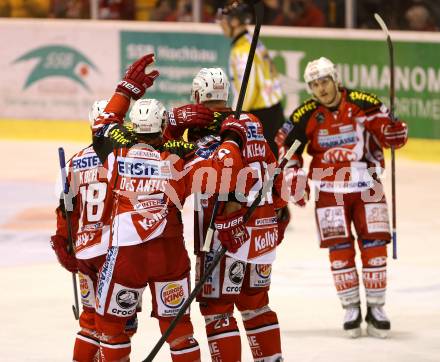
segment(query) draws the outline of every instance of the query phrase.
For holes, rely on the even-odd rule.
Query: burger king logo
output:
[[[89,297],[90,293],[90,292],[87,281],[84,277],[80,277],[80,287],[81,297],[85,299]]]
[[[256,267],[256,272],[261,278],[266,279],[270,277],[271,273],[271,265],[269,264],[257,264]]]
[[[170,308],[176,309],[180,307],[184,303],[185,299],[185,293],[184,289],[180,283],[172,282],[165,285],[161,290],[160,294],[163,304]]]

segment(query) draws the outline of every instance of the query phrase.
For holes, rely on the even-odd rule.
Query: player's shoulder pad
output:
[[[122,146],[125,146],[131,143],[136,141],[136,135],[130,125],[117,125],[108,130],[108,137],[115,143]]]
[[[362,109],[369,109],[373,107],[377,107],[381,105],[382,103],[381,101],[375,94],[359,90],[353,90],[347,89],[347,100],[352,103],[353,103]]]
[[[173,154],[175,154],[182,158],[185,158],[195,150],[196,146],[192,143],[181,140],[169,140],[163,144],[161,148],[162,151],[167,151]]]
[[[294,110],[289,118],[292,123],[299,123],[302,121],[307,121],[310,117],[313,112],[318,108],[318,104],[314,99],[310,98],[302,103],[301,105]]]

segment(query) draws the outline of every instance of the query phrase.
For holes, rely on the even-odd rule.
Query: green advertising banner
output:
[[[385,40],[334,39],[326,38],[300,38],[272,36],[262,38],[268,48],[269,48],[279,71],[287,76],[283,78],[287,98],[291,98],[293,93],[294,101],[304,100],[309,96],[303,83],[302,75],[308,61],[323,56],[328,57],[337,65],[342,84],[350,88],[358,88],[377,94],[385,103],[389,105],[389,84],[390,74],[388,54],[388,50]],[[440,138],[440,65],[438,61],[440,52],[440,43],[430,42],[398,41],[394,42],[395,58],[396,115],[409,123],[410,136],[424,138]],[[289,81],[294,85],[289,87]]]
[[[280,73],[285,95],[285,105],[286,117],[302,101],[309,97],[303,78],[303,73],[308,61],[324,56],[329,58],[337,65],[342,83],[349,88],[356,88],[375,93],[388,105],[389,84],[390,72],[387,46],[383,34],[379,32],[356,31],[349,33],[342,31],[327,32],[306,30],[292,32],[292,29],[279,30],[273,27],[266,30],[262,27],[262,39],[269,50]],[[122,75],[129,64],[144,54],[152,52],[156,54],[156,66],[161,73],[153,88],[147,94],[164,102],[167,107],[184,104],[190,101],[191,80],[201,67],[227,67],[228,63],[230,41],[222,35],[217,27],[206,25],[206,31],[192,32],[186,27],[183,32],[155,30],[151,31],[120,31],[120,71]],[[410,38],[401,32],[394,42],[395,54],[396,98],[396,116],[408,122],[411,137],[440,139],[440,67],[437,61],[440,53],[440,38],[433,37],[433,41],[419,41],[414,37]]]
[[[159,99],[168,107],[179,106],[190,102],[191,83],[194,77],[202,67],[227,67],[227,60],[229,49],[229,42],[219,34],[155,32],[122,31],[120,35],[121,39],[121,76],[130,63],[148,53],[155,53],[156,61],[154,68],[159,70],[160,76],[155,82],[154,86],[148,90],[148,97]]]

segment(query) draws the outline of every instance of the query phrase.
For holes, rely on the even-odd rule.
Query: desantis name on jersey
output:
[[[123,176],[134,177],[151,177],[168,179],[171,178],[171,172],[170,165],[169,161],[146,160],[142,159],[138,159],[123,157],[117,157],[118,169],[118,173]]]

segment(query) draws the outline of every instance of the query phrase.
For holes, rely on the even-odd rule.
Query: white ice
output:
[[[318,248],[314,222],[313,205],[309,204],[304,210],[292,206],[293,226],[287,231],[287,238],[280,247],[274,267],[269,305],[278,313],[282,334],[282,345],[285,361],[360,361],[394,361],[403,362],[440,361],[440,239],[437,233],[440,229],[439,207],[440,203],[440,165],[397,159],[398,260],[389,259],[389,282],[386,310],[392,322],[391,337],[383,341],[367,337],[364,330],[361,338],[354,340],[346,338],[341,327],[343,314],[334,289],[326,250]],[[0,188],[1,195],[0,218],[0,361],[71,361],[73,343],[78,327],[71,310],[72,298],[71,275],[59,266],[48,242],[49,238],[55,227],[53,210],[56,204],[54,184],[58,175],[57,142],[2,141],[0,145],[1,165]],[[144,294],[144,311],[139,315],[140,327],[132,342],[132,361],[140,361],[145,358],[159,337],[157,321],[149,317],[150,297]],[[195,304],[191,311],[196,336],[202,348],[202,361],[210,361],[202,319]],[[191,236],[192,216],[190,210],[185,210],[186,240],[191,251]],[[243,361],[252,361],[242,327]],[[64,145],[68,156],[85,145],[73,143]],[[156,361],[170,361],[166,344],[157,357]]]

